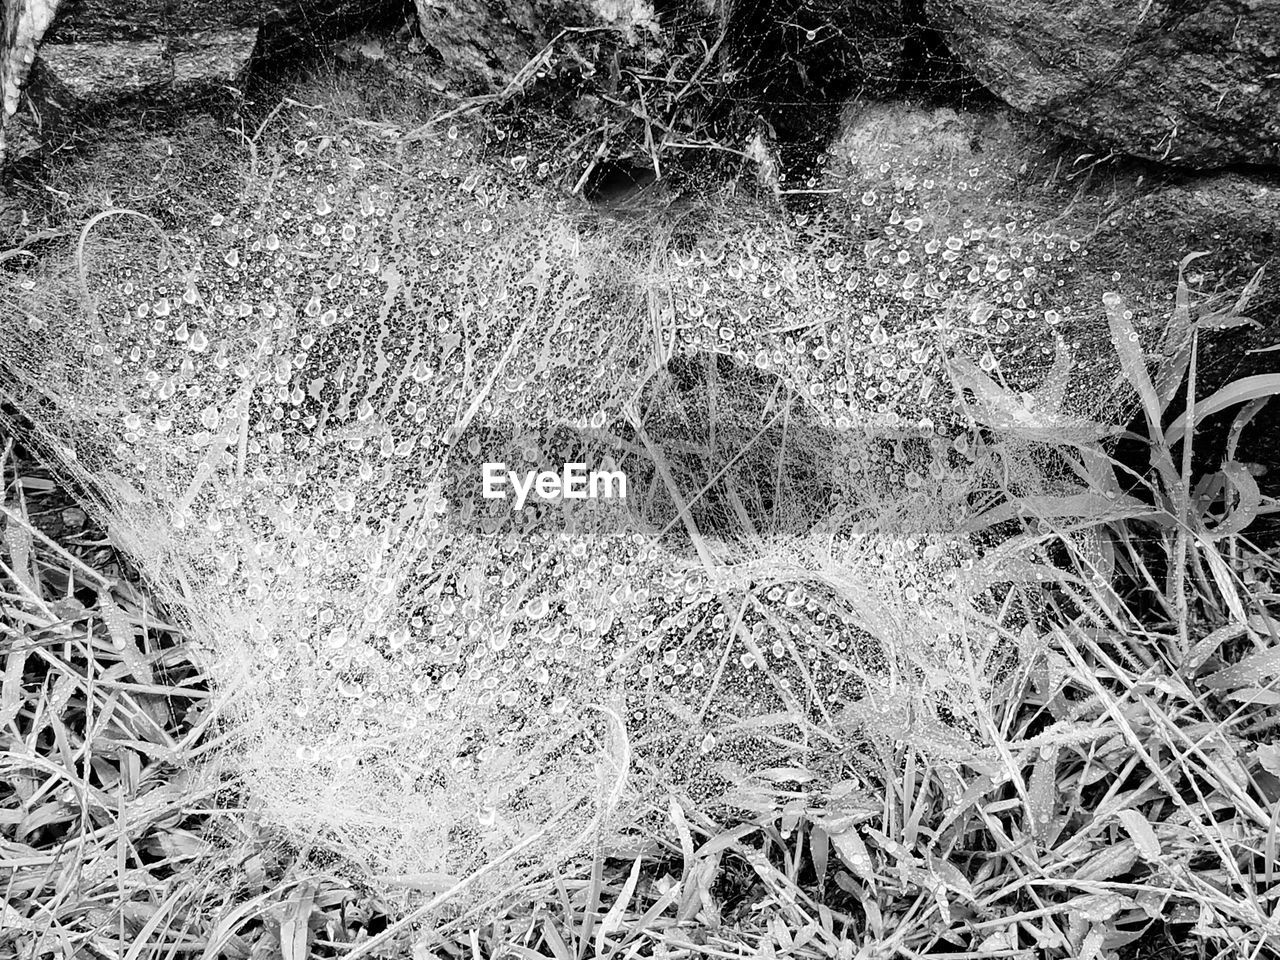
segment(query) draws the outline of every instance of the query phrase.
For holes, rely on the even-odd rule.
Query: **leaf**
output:
[[[1273,646],[1254,653],[1235,664],[1213,673],[1202,679],[1203,686],[1215,689],[1224,689],[1236,687],[1260,685],[1267,678],[1280,672],[1280,647]]]
[[[1234,419],[1229,432],[1226,447],[1226,459],[1231,460],[1236,460],[1236,451],[1240,436],[1243,430],[1271,398],[1263,397],[1251,401],[1240,411]]]
[[[1069,907],[1071,914],[1092,923],[1103,923],[1112,918],[1122,910],[1137,908],[1137,902],[1128,897],[1114,892],[1106,894],[1091,894],[1078,896],[1067,902],[1064,906]]]
[[[1219,329],[1226,329],[1248,324],[1260,326],[1257,321],[1243,315],[1244,310],[1260,286],[1266,267],[1260,267],[1247,283],[1234,304],[1224,309],[1215,311],[1199,320],[1195,324],[1196,328]]]
[[[1238,623],[1230,623],[1213,631],[1195,644],[1187,658],[1185,665],[1186,669],[1193,672],[1211,656],[1223,642],[1235,639],[1244,633],[1246,629],[1245,625]]]
[[[1158,860],[1162,854],[1160,842],[1151,824],[1143,814],[1133,809],[1119,811],[1117,816],[1134,842],[1140,854],[1146,859],[1152,861]]]
[[[613,905],[601,922],[596,934],[595,943],[596,957],[603,957],[606,953],[606,942],[609,935],[622,927],[623,920],[637,885],[643,858],[637,857],[627,878]]]
[[[1163,351],[1174,351],[1171,355],[1167,355],[1156,375],[1156,388],[1161,410],[1165,410],[1175,395],[1186,373],[1191,351],[1190,335],[1192,327],[1190,312],[1190,290],[1185,279],[1185,269],[1194,260],[1209,254],[1205,251],[1189,253],[1179,264],[1175,305],[1166,328],[1162,344]]]
[[[1104,881],[1125,873],[1136,863],[1138,856],[1136,846],[1130,839],[1103,849],[1079,867],[1075,875],[1075,881]]]
[[[710,856],[697,858],[680,896],[680,904],[677,911],[677,922],[684,922],[697,916],[700,907],[714,921],[717,910],[711,891],[719,872],[722,854],[718,852]]]
[[[1274,373],[1244,377],[1229,384],[1195,405],[1195,418],[1199,421],[1237,404],[1280,393],[1280,374]],[[1186,431],[1187,416],[1185,412],[1168,427],[1164,434],[1165,446],[1171,446],[1181,440]]]
[[[1121,495],[1114,498],[1102,493],[1085,491],[1061,496],[1029,496],[1005,501],[968,521],[964,526],[965,532],[975,532],[1021,515],[1041,519],[1081,519],[1097,521],[1138,518],[1156,512],[1153,508],[1134,498]]]
[[[412,873],[388,875],[385,879],[386,884],[391,887],[408,889],[418,893],[426,893],[435,894],[449,890],[458,884],[459,879],[456,875],[440,872],[420,872]]]
[[[1255,757],[1265,771],[1276,777],[1280,777],[1280,746],[1273,744],[1265,744],[1258,747],[1255,751]]]
[[[820,890],[825,886],[830,844],[829,837],[825,829],[815,823],[811,828],[809,836],[809,844],[810,854]]]
[[[1028,814],[1030,821],[1030,832],[1038,839],[1042,839],[1048,834],[1056,805],[1057,793],[1056,775],[1060,748],[1054,745],[1042,748],[1033,770],[1028,788]]]
[[[875,878],[873,863],[868,849],[855,827],[850,827],[842,831],[829,833],[829,838],[840,858],[854,874],[870,884],[874,884]]]
[[[670,798],[669,816],[676,830],[680,843],[682,855],[682,879],[687,876],[694,862],[694,841],[684,811],[674,796]]]
[[[728,848],[734,846],[743,838],[760,829],[758,825],[752,824],[745,824],[732,830],[726,831],[709,840],[696,850],[695,859],[700,860],[722,852]]]
[[[1211,527],[1206,527],[1206,535],[1209,539],[1214,540],[1240,533],[1256,519],[1261,505],[1261,492],[1257,482],[1245,465],[1237,461],[1229,461],[1221,466],[1221,473],[1238,492],[1238,502],[1222,521]]]
[[[106,626],[115,648],[138,682],[150,685],[155,683],[154,675],[147,660],[139,650],[135,641],[135,633],[131,620],[106,589],[98,590],[98,610],[101,618]]]
[[[931,871],[951,890],[971,901],[975,900],[975,892],[972,885],[955,865],[946,860],[927,853],[926,857]]]
[[[309,882],[299,887],[297,899],[290,901],[280,925],[280,941],[282,960],[309,960],[309,923],[314,905],[316,887]]]
[[[1129,318],[1125,316],[1125,306],[1122,298],[1114,292],[1103,293],[1103,303],[1108,315],[1112,342],[1119,357],[1123,372],[1131,385],[1139,395],[1146,416],[1151,438],[1157,436],[1162,418],[1162,408],[1149,374],[1138,335]]]
[[[559,932],[553,926],[549,917],[544,917],[542,927],[544,940],[550,949],[555,960],[573,960],[573,954],[565,943]]]
[[[1237,586],[1237,580],[1213,543],[1202,534],[1197,534],[1196,538],[1201,548],[1201,552],[1210,568],[1210,572],[1229,613],[1235,621],[1242,624],[1247,622],[1247,616]]]
[[[1226,699],[1236,702],[1274,706],[1280,703],[1280,691],[1255,687],[1239,688],[1226,695]]]
[[[0,729],[7,728],[21,710],[23,698],[23,677],[29,654],[28,649],[18,649],[16,644],[7,647],[4,659],[4,673],[3,680],[0,684]]]
[[[11,571],[30,598],[39,601],[42,597],[40,586],[32,573],[33,567],[32,560],[34,543],[31,533],[15,519],[11,519],[3,525],[3,544],[8,550],[12,564]]]

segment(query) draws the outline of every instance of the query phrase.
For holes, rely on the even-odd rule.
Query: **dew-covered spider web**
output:
[[[209,159],[236,186],[210,207],[180,182],[162,182],[146,210],[108,210],[84,223],[68,248],[5,272],[0,321],[4,397],[36,444],[91,493],[97,512],[202,650],[235,734],[227,754],[266,820],[343,857],[353,873],[416,878],[428,890],[485,868],[490,881],[577,855],[591,843],[636,832],[673,792],[723,811],[756,770],[805,763],[831,784],[852,775],[851,731],[867,728],[913,739],[948,761],[984,756],[973,717],[1017,647],[987,595],[1002,573],[983,559],[989,544],[962,531],[977,496],[1002,484],[1050,494],[1061,479],[1048,453],[983,460],[955,398],[958,386],[987,396],[1027,434],[1081,424],[1107,406],[1108,375],[1080,402],[1068,387],[1089,351],[1077,341],[1106,326],[1101,304],[1070,276],[1085,241],[1016,209],[979,166],[947,181],[886,156],[833,187],[819,212],[796,213],[750,193],[720,193],[623,219],[601,214],[550,175],[557,158],[484,119],[458,120],[405,143],[316,111],[286,108],[256,145],[255,158]],[[474,498],[477,466],[499,456],[533,465],[606,457],[632,479],[626,503],[525,508]]]

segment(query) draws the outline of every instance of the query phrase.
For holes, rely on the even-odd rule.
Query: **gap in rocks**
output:
[[[851,3],[834,0],[749,0],[733,7],[725,26],[731,66],[742,73],[739,94],[770,130],[775,140],[784,192],[784,198],[792,209],[809,210],[820,205],[820,195],[803,192],[819,186],[824,155],[849,102],[863,98],[912,99],[931,105],[957,107],[996,102],[996,98],[971,76],[947,48],[940,34],[927,25],[923,0],[907,0],[899,5]]]
[[[334,59],[334,45],[355,34],[390,35],[408,24],[416,23],[416,10],[412,0],[381,0],[357,11],[309,16],[303,9],[301,22],[272,24],[262,27],[249,71],[246,94],[251,90],[267,92],[273,87],[287,85],[314,72],[316,68]]]
[[[721,542],[748,542],[757,538],[806,532],[832,512],[837,485],[833,463],[838,438],[811,419],[802,400],[777,377],[722,354],[698,352],[673,358],[645,389],[638,408],[645,432],[702,537]],[[636,454],[619,462],[629,480],[628,504],[645,527],[665,529],[670,542],[685,544],[691,539],[661,472],[649,457]],[[635,450],[643,444],[637,433],[626,428],[621,433]]]

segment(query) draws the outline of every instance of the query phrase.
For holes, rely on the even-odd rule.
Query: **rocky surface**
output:
[[[1152,163],[1101,158],[1085,143],[1058,135],[1048,123],[1038,123],[1002,106],[961,109],[895,102],[852,104],[830,149],[829,175],[837,182],[889,186],[904,167],[933,180],[946,199],[931,214],[957,230],[964,219],[990,217],[991,204],[1034,211],[1040,221],[1085,234],[1111,258],[1163,278],[1187,252],[1209,250],[1224,272],[1223,281],[1233,269],[1249,271],[1280,255],[1280,181],[1264,172],[1185,174]]]
[[[381,0],[327,0],[261,3],[247,0],[174,4],[160,0],[130,0],[124,3],[102,0],[71,0],[63,4],[38,53],[42,67],[36,96],[52,99],[55,109],[93,107],[140,95],[175,100],[212,87],[233,85],[243,77],[262,34],[278,45],[282,37],[324,37],[327,29],[343,18],[358,22],[381,16],[391,5]]]
[[[257,41],[257,29],[250,27],[195,32],[176,38],[129,40],[108,40],[80,43],[51,43],[42,47],[40,54],[46,80],[54,88],[69,94],[74,105],[92,105],[149,91],[179,95],[205,85],[234,82],[244,73]]]
[[[389,0],[233,0],[176,4],[162,0],[69,0],[59,7],[49,1],[15,6],[7,15],[5,57],[6,117],[16,108],[17,97],[45,28],[31,93],[44,122],[53,122],[70,112],[116,104],[121,98],[173,105],[200,92],[239,84],[256,53],[264,60],[287,57],[300,48],[323,46],[358,31],[396,24],[415,14],[422,43],[446,83],[423,78],[437,88],[473,93],[510,84],[563,27],[612,27],[631,39],[657,30],[651,6],[638,0],[506,0],[498,5],[471,0],[418,0],[412,7]]]
[[[3,102],[0,111],[0,159],[5,155],[5,127],[9,118],[18,110],[20,90],[34,62],[36,49],[58,9],[59,0],[8,0],[4,7],[3,32],[0,36],[0,89]]]
[[[612,26],[631,33],[658,30],[651,6],[638,0],[504,0],[500,5],[482,0],[414,0],[418,25],[427,47],[439,55],[443,65],[466,81],[497,87],[510,83],[543,47],[558,33],[557,26]]]
[[[1151,348],[1160,342],[1178,282],[1180,261],[1195,253],[1184,274],[1195,303],[1235,293],[1263,270],[1247,312],[1256,322],[1210,333],[1200,341],[1197,375],[1198,395],[1204,397],[1238,378],[1275,371],[1273,347],[1280,341],[1280,286],[1275,273],[1280,254],[1280,178],[1240,173],[1177,174],[1157,165],[1117,159],[1102,162],[1079,143],[1056,135],[1048,123],[1035,123],[1006,108],[957,110],[899,103],[875,103],[850,107],[829,151],[827,185],[853,210],[869,192],[895,197],[903,221],[918,215],[925,227],[941,236],[969,236],[974,224],[1006,221],[1009,228],[1034,223],[1030,237],[1040,237],[1030,263],[1068,254],[1072,264],[1057,267],[1053,284],[1039,294],[1045,307],[1063,316],[1059,328],[1076,354],[1069,387],[1071,403],[1086,404],[1113,395],[1117,372],[1100,296],[1106,291],[1119,291],[1134,312]],[[1253,446],[1248,456],[1274,474],[1280,470],[1280,459],[1266,443]],[[1253,428],[1255,438],[1277,429],[1274,417],[1265,410]],[[1109,413],[1121,418],[1133,410],[1131,397]],[[1227,423],[1215,422],[1204,429],[1225,434]],[[1221,437],[1202,446],[1207,450],[1221,450]],[[989,296],[980,280],[972,286],[977,294]],[[986,238],[987,249],[998,253],[998,243]]]
[[[1010,3],[993,0],[927,0],[928,14],[951,48],[986,86],[1018,110],[1051,120],[1073,134],[1125,154],[1204,169],[1238,163],[1273,164],[1280,160],[1280,4],[1269,0],[1195,0],[1191,2],[1118,3],[1102,0],[1069,3],[1043,0]]]

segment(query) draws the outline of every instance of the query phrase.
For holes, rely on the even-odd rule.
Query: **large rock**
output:
[[[2,102],[0,109],[0,161],[5,157],[5,126],[18,107],[20,90],[34,62],[36,49],[58,9],[59,0],[5,0],[3,21],[3,32],[0,36],[0,95]]]
[[[133,40],[108,40],[80,43],[52,43],[43,47],[40,56],[48,81],[67,93],[80,105],[90,105],[148,92],[180,95],[203,86],[233,83],[239,79],[247,66],[257,41],[257,31],[254,27],[193,32],[181,36]]]
[[[145,39],[160,35],[177,36],[211,30],[259,27],[275,28],[287,26],[300,35],[322,36],[331,25],[339,21],[367,22],[400,10],[402,6],[392,0],[182,0],[181,4],[166,0],[63,0],[59,15],[47,38],[50,43],[82,43],[112,40]]]
[[[1239,163],[1272,164],[1280,161],[1280,3],[1275,0],[1187,0],[1183,2],[1094,0],[1066,3],[1055,0],[926,0],[929,16],[955,53],[985,85],[1016,109],[1052,120],[1072,134],[1129,155],[1204,169]]]
[[[419,28],[425,42],[439,56],[444,66],[459,78],[492,87],[502,87],[516,79],[544,47],[555,38],[560,26],[590,26],[615,28],[634,37],[639,32],[657,32],[657,22],[652,5],[644,0],[499,0],[414,0]]]
[[[1119,157],[1104,161],[1052,129],[1004,107],[964,110],[898,103],[856,103],[848,108],[841,131],[829,146],[827,185],[852,216],[882,206],[913,226],[916,237],[936,239],[935,251],[913,261],[926,278],[945,270],[962,275],[966,257],[989,258],[1013,269],[1004,284],[984,268],[956,289],[989,302],[1014,306],[1025,297],[1029,307],[1058,315],[1056,331],[1074,352],[1077,379],[1074,394],[1083,402],[1113,394],[1117,369],[1101,295],[1112,290],[1123,295],[1150,350],[1156,350],[1177,288],[1179,263],[1191,253],[1203,253],[1185,272],[1197,301],[1243,287],[1261,266],[1280,260],[1280,178],[1238,173],[1191,174]],[[1206,337],[1201,348],[1201,388],[1209,389],[1254,369],[1275,354],[1249,354],[1280,340],[1280,328],[1260,324]],[[1280,281],[1266,273],[1249,313],[1263,322],[1280,310]],[[1018,282],[1024,265],[1054,278],[1032,293],[1034,281]],[[1103,403],[1094,413],[1116,414]]]
[[[50,84],[47,92],[63,107],[95,106],[136,95],[184,97],[202,89],[235,84],[244,74],[262,32],[277,50],[285,40],[327,40],[345,28],[386,15],[395,5],[386,0],[280,0],[264,3],[257,0],[195,0],[178,4],[166,0],[65,0],[39,51],[41,82]]]

